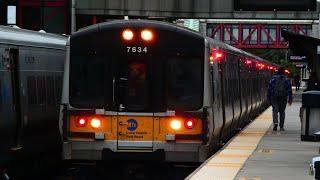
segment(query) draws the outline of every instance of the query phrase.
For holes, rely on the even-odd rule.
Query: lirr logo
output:
[[[128,127],[126,128],[130,131],[133,131],[137,129],[138,125],[137,121],[134,119],[130,119],[126,122],[128,122]]]

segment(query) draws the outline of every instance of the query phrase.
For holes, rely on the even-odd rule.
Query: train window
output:
[[[168,108],[172,109],[191,110],[195,110],[201,107],[202,103],[203,81],[203,77],[202,73],[203,69],[202,61],[197,58],[172,57],[167,60],[167,73],[168,103]]]
[[[46,102],[46,92],[45,81],[45,77],[43,76],[38,76],[37,79],[37,84],[38,100],[38,104],[40,105],[44,105]]]
[[[56,104],[55,103],[54,88],[54,80],[52,76],[47,76],[46,79],[46,100],[47,104],[52,105]]]
[[[124,99],[119,102],[124,102],[125,106],[126,107],[128,111],[143,111],[147,109],[149,107],[148,102],[148,96],[147,69],[147,65],[140,60],[136,60],[129,63],[128,62],[128,67],[124,65],[125,71],[128,71],[127,74],[124,93]],[[119,85],[124,84],[123,82]]]
[[[37,94],[36,79],[34,76],[28,76],[27,79],[27,87],[28,99],[28,103],[29,105],[33,105],[37,104]]]
[[[70,96],[70,101],[73,106],[80,107],[93,108],[97,107],[101,108],[106,105],[105,100],[106,99],[105,94],[108,88],[112,89],[112,84],[106,85],[106,72],[111,73],[107,70],[107,66],[109,62],[105,59],[99,58],[94,55],[86,55],[80,56],[73,56],[71,60],[70,79],[70,90],[69,88]],[[108,91],[112,93],[112,90]]]
[[[57,104],[61,102],[62,85],[62,77],[60,76],[56,77],[55,78],[55,89],[54,87],[55,91],[55,99]]]

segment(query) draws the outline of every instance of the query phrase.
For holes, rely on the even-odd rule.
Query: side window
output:
[[[54,87],[55,93],[56,102],[58,105],[61,101],[62,85],[62,78],[61,76],[57,76],[56,78],[55,76],[55,89]]]
[[[45,77],[43,76],[38,76],[37,78],[37,82],[38,98],[38,104],[43,105],[46,103],[46,92],[45,81]]]
[[[36,79],[34,76],[30,76],[28,77],[27,78],[27,84],[28,100],[28,104],[31,105],[36,105],[37,103],[37,94]]]
[[[55,103],[54,85],[54,80],[52,76],[47,76],[46,79],[46,100],[47,104],[52,105],[56,104]]]
[[[213,75],[214,72],[212,68],[210,71],[211,81],[212,95],[212,100],[214,104],[215,98],[216,93],[215,95],[215,90],[214,87],[215,89],[214,78],[214,73]]]

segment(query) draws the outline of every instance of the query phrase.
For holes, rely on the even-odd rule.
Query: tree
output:
[[[300,70],[296,68],[295,65],[290,62],[287,57],[288,57],[288,49],[246,49],[246,51],[248,51],[260,57],[278,65],[283,66],[288,70],[290,71],[290,72],[289,76],[292,77],[301,72],[298,71]]]

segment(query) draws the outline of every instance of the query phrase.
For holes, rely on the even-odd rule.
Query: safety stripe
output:
[[[186,178],[192,180],[230,180],[234,179],[239,171],[246,161],[256,149],[261,139],[265,135],[272,123],[272,111],[270,107],[253,122],[240,133],[229,142],[222,150],[218,152],[201,165],[196,171]]]

